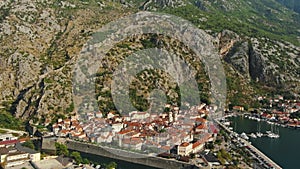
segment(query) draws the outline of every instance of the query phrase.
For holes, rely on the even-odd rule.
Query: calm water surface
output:
[[[254,146],[264,153],[275,162],[285,169],[296,169],[300,168],[300,130],[295,129],[285,128],[273,125],[273,130],[280,133],[280,138],[276,139],[272,139],[264,136],[264,137],[253,139],[255,138],[250,138],[250,140]],[[231,117],[230,119],[231,123],[231,127],[239,134],[243,132],[249,134],[253,132],[256,133],[260,127],[260,132],[265,133],[267,131],[272,129],[270,124],[263,122],[259,122],[238,116],[239,117]],[[108,163],[113,161],[117,163],[118,165],[117,169],[157,169],[155,168],[146,166],[119,160],[104,157],[85,153],[81,153],[83,157],[95,162],[102,163]]]
[[[243,132],[249,134],[253,132],[256,133],[260,127],[262,133],[266,133],[266,131],[273,129],[273,131],[279,132],[280,138],[276,139],[272,139],[267,137],[256,138],[250,138],[251,143],[264,153],[275,162],[285,169],[296,169],[300,168],[300,129],[282,128],[284,127],[275,126],[271,127],[271,125],[265,122],[259,122],[245,118],[238,116],[240,117],[231,117],[230,119],[231,123],[231,127],[239,134]]]

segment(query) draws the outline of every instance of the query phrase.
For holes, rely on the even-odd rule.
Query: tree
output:
[[[30,140],[27,141],[22,144],[22,146],[27,147],[33,149],[35,149],[35,147],[32,141]]]
[[[70,157],[71,157],[75,160],[77,164],[79,164],[83,162],[83,160],[79,152],[74,151],[74,152],[71,153]]]
[[[89,164],[91,162],[86,158],[83,159],[83,164]]]
[[[15,129],[20,130],[24,130],[24,125],[23,121],[22,121],[19,119],[15,117],[7,111],[3,109],[0,109],[0,127],[2,128]]]
[[[249,105],[246,104],[244,105],[243,106],[246,111],[250,110],[249,109]]]
[[[69,154],[69,153],[68,149],[66,145],[62,144],[56,142],[55,144],[56,150],[56,155],[61,155],[68,156]]]
[[[206,148],[209,149],[214,149],[214,144],[211,142],[209,142],[205,144]]]
[[[106,165],[106,169],[115,169],[117,167],[117,163],[113,162],[110,162],[110,163]]]
[[[67,113],[73,112],[75,107],[74,104],[74,102],[72,102],[68,108],[66,110]]]

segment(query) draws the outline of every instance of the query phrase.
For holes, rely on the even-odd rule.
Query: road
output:
[[[20,135],[23,135],[24,133],[27,134],[27,132],[23,131],[15,130],[3,128],[0,128],[0,130],[2,130],[12,133],[16,133]]]

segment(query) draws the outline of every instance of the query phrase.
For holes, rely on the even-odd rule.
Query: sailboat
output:
[[[274,129],[272,124],[271,126],[271,130],[269,133],[267,130],[268,136],[268,137],[273,138],[279,138],[280,137],[279,133],[279,129],[277,129],[277,133],[278,134],[274,133]]]
[[[276,135],[274,132],[274,138],[279,138],[280,137],[279,132],[279,128],[277,126],[277,130]]]
[[[257,128],[258,132],[256,134],[257,137],[262,137],[263,135],[263,133],[261,133],[261,123],[258,123],[258,127],[257,125],[258,130]]]

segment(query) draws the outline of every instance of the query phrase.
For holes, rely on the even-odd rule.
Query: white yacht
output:
[[[249,138],[245,133],[243,133],[239,136],[242,136],[240,137],[246,140],[250,139]]]
[[[273,138],[278,138],[281,137],[277,134],[273,133],[269,133],[268,136],[268,137]]]
[[[256,135],[258,137],[262,137],[263,135],[263,133],[259,132],[257,132]]]
[[[229,126],[230,124],[230,122],[229,121],[222,123],[226,126]]]
[[[255,138],[257,138],[257,135],[255,133],[251,133],[250,136],[250,137]]]

